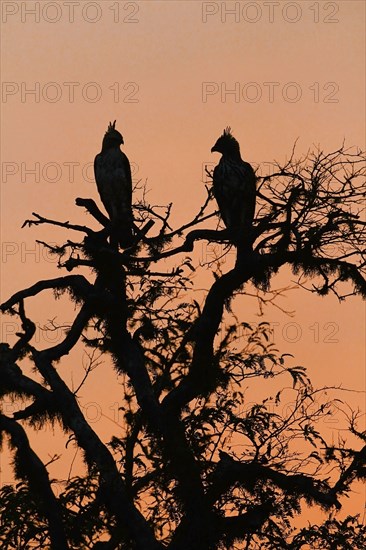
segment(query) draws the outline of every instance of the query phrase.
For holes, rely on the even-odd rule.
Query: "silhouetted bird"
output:
[[[222,154],[219,164],[215,167],[213,174],[213,187],[214,195],[218,204],[221,216],[227,228],[232,234],[234,242],[240,239],[249,233],[254,217],[256,197],[256,177],[253,169],[249,163],[243,161],[240,154],[240,149],[238,141],[232,136],[230,127],[227,127],[211,149],[211,152],[218,152]]]
[[[107,131],[104,135],[101,152],[95,157],[94,166],[95,179],[97,184],[97,188],[103,204],[109,216],[111,223],[111,244],[117,245],[118,244],[123,248],[131,246],[133,238],[132,231],[132,224],[133,220],[132,209],[132,182],[130,164],[128,158],[120,149],[120,145],[124,143],[122,135],[115,128],[116,120],[112,123],[109,123]]]

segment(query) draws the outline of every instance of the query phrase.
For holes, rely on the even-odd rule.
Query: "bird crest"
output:
[[[115,127],[116,121],[115,119],[113,123],[109,122],[108,128],[105,134],[106,135],[107,135],[112,132],[115,131]]]
[[[234,144],[234,143],[239,145],[237,141],[233,135],[232,134],[231,127],[229,126],[223,130],[223,133],[221,137],[229,141]]]
[[[110,121],[107,130],[104,135],[102,147],[103,148],[115,147],[116,145],[120,146],[118,145],[124,144],[123,136],[121,134],[115,127],[116,123],[115,119],[112,124]]]

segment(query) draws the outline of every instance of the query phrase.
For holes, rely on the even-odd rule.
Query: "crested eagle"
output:
[[[221,217],[225,225],[230,232],[234,241],[238,241],[250,233],[255,211],[256,193],[256,177],[252,166],[248,163],[242,160],[240,152],[240,147],[238,142],[231,133],[231,128],[227,126],[210,151],[223,154],[213,173],[213,192],[218,205]]]
[[[115,245],[119,244],[122,248],[126,248],[132,244],[133,237],[132,230],[133,217],[132,212],[132,183],[130,163],[126,155],[121,151],[120,146],[124,141],[121,133],[117,131],[115,127],[116,122],[110,123],[103,139],[101,152],[95,157],[94,166],[94,173],[98,191],[102,202],[108,214],[111,224],[111,244]]]

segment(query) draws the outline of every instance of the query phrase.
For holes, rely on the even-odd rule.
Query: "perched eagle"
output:
[[[254,216],[256,197],[256,177],[253,169],[249,163],[243,161],[240,154],[240,149],[238,141],[232,136],[230,127],[227,127],[211,149],[211,152],[218,152],[222,154],[219,164],[215,168],[213,174],[213,187],[214,195],[218,204],[221,216],[228,230],[232,233],[234,241],[240,240],[243,235],[247,235],[251,228]]]
[[[94,171],[97,188],[103,204],[109,216],[111,223],[111,244],[119,244],[122,248],[126,248],[132,244],[132,224],[133,220],[132,209],[132,183],[130,163],[127,157],[120,149],[120,145],[124,143],[122,135],[115,128],[116,121],[110,123],[103,139],[101,152],[95,157],[94,166]]]

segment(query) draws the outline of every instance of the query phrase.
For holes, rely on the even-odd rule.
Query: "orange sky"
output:
[[[325,150],[339,147],[345,138],[347,145],[365,146],[365,38],[365,3],[361,1],[233,2],[165,1],[131,2],[105,0],[101,2],[2,2],[2,135],[1,236],[2,240],[1,299],[39,279],[61,275],[52,259],[34,242],[35,238],[61,243],[64,233],[43,228],[19,229],[33,211],[58,219],[87,224],[88,218],[73,202],[77,196],[98,198],[89,165],[98,151],[109,120],[115,120],[125,139],[125,151],[134,165],[135,179],[148,180],[150,202],[164,204],[173,201],[175,222],[183,222],[199,207],[205,195],[202,171],[205,164],[219,160],[209,150],[224,127],[230,125],[240,143],[243,157],[254,165],[287,158],[297,137],[299,156],[315,143]],[[365,390],[365,309],[358,298],[341,305],[332,297],[316,298],[299,289],[288,294],[284,306],[296,312],[292,319],[270,308],[266,319],[275,323],[275,338],[280,350],[295,354],[296,362],[308,367],[315,384],[341,384],[359,390]],[[60,310],[60,321],[71,321],[60,305],[50,307],[50,299],[30,302],[30,312],[39,313],[41,324]],[[108,383],[99,395],[91,385],[86,402],[101,402],[104,415],[112,416],[115,400],[110,398]],[[254,302],[241,300],[241,320],[256,321]],[[14,328],[9,317],[2,326],[2,337],[9,336]],[[363,407],[364,396],[349,394],[349,401]],[[288,283],[288,273],[278,278],[278,287]],[[68,381],[79,374],[75,365]],[[109,421],[100,417],[101,431]]]

